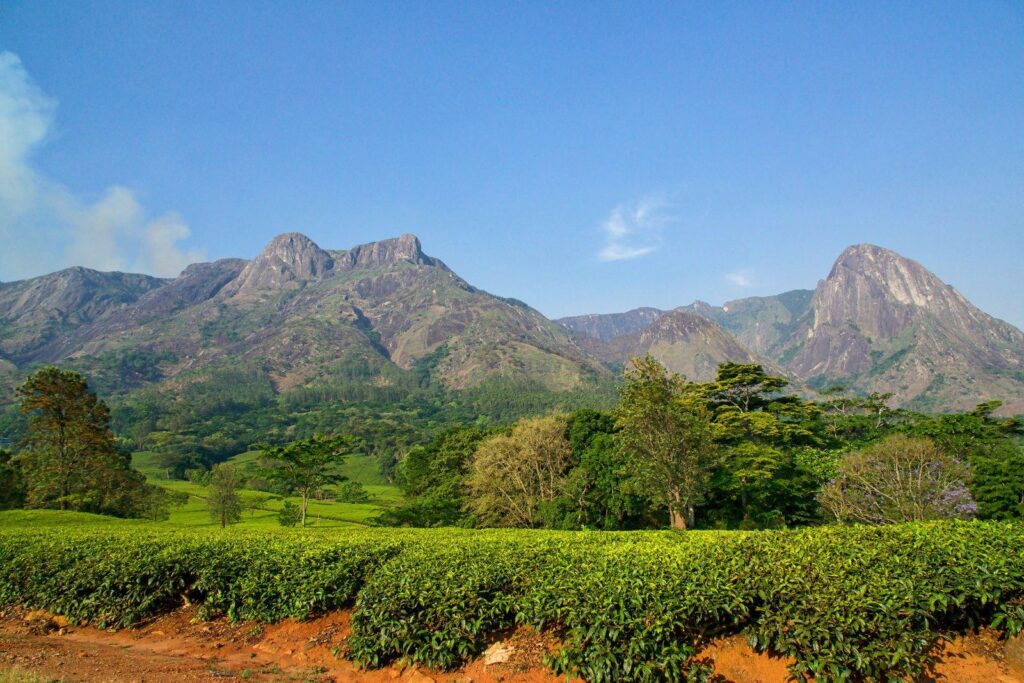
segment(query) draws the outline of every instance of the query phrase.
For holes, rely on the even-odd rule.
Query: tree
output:
[[[338,488],[336,498],[338,502],[347,503],[366,503],[370,501],[370,497],[364,486],[358,482],[349,480],[342,482]]]
[[[211,470],[207,501],[211,519],[223,528],[240,520],[243,506],[238,493],[241,483],[241,478],[234,465],[227,463],[222,463],[214,466]]]
[[[23,481],[20,470],[8,451],[0,449],[0,510],[21,508],[24,504],[25,494]]]
[[[350,436],[335,436],[320,434],[307,439],[280,446],[264,446],[263,475],[269,480],[279,482],[289,492],[293,492],[301,496],[300,515],[301,526],[305,526],[309,501],[327,485],[343,482],[346,478],[339,470],[346,454],[353,450],[357,440]]]
[[[649,354],[644,358],[633,358],[625,374],[625,385],[620,389],[621,401],[616,411],[617,445],[629,456],[633,482],[637,491],[662,503],[668,508],[672,528],[692,528],[695,523],[695,507],[701,503],[708,488],[711,473],[718,461],[718,449],[715,443],[716,433],[704,399],[697,394],[682,376],[669,372]]]
[[[740,525],[744,527],[760,526],[784,522],[789,501],[781,499],[777,494],[784,483],[780,480],[798,476],[792,453],[794,447],[814,444],[817,440],[805,425],[817,409],[796,396],[780,393],[788,384],[787,379],[767,374],[760,364],[720,363],[715,381],[694,385],[693,390],[705,398],[712,412],[712,419],[718,429],[717,438],[723,452],[722,467],[715,473],[713,484],[719,508],[716,512],[734,522],[735,496],[739,498]],[[720,505],[724,501],[729,503],[727,507]]]
[[[474,453],[467,482],[470,493],[469,508],[483,524],[496,526],[535,527],[541,523],[541,506],[552,502],[560,495],[564,487],[564,478],[573,463],[572,450],[565,436],[567,421],[563,414],[545,417],[520,420],[508,435],[498,435],[483,441]]]
[[[406,497],[400,505],[387,509],[378,517],[381,523],[390,525],[424,527],[461,525],[467,523],[467,489],[464,483],[474,452],[484,439],[506,430],[486,430],[475,427],[452,426],[439,433],[429,444],[412,446],[398,465],[396,472],[396,480]]]
[[[1018,417],[1004,418],[997,417],[993,414],[1002,404],[998,401],[988,401],[965,413],[930,416],[921,416],[906,430],[912,435],[925,436],[934,440],[943,450],[971,468],[972,476],[969,486],[979,508],[978,516],[983,519],[1010,519],[1024,516],[1024,453],[1018,439],[1024,432],[1024,422]]]
[[[20,412],[27,416],[27,427],[17,459],[26,486],[26,504],[31,507],[52,507],[127,516],[165,516],[168,502],[162,491],[146,484],[143,476],[131,468],[129,452],[118,450],[110,424],[110,413],[105,403],[89,389],[86,379],[78,373],[53,367],[45,367],[33,373],[17,391]]]
[[[977,507],[967,486],[970,476],[970,470],[958,460],[944,452],[930,439],[897,434],[863,450],[849,454],[840,461],[837,476],[824,487],[820,495],[821,504],[840,521],[880,524],[951,518],[967,519],[976,515]]]
[[[299,523],[301,516],[301,509],[290,501],[286,501],[278,513],[278,521],[281,526],[290,527],[294,527]]]

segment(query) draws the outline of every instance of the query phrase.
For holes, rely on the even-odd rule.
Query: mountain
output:
[[[813,290],[795,290],[774,296],[752,297],[727,302],[721,306],[713,306],[699,300],[682,308],[713,320],[753,352],[768,357],[776,357],[778,346],[790,338],[797,326],[808,312],[813,294]]]
[[[639,332],[646,328],[665,312],[656,308],[644,307],[634,309],[623,313],[603,314],[593,314],[560,318],[555,321],[582,337],[597,339],[602,342],[608,342],[614,338]]]
[[[554,392],[611,383],[611,372],[576,345],[568,331],[521,302],[491,295],[466,283],[439,260],[424,254],[418,239],[411,234],[339,251],[324,250],[299,232],[275,237],[254,260],[230,259],[189,266],[177,279],[161,279],[75,268],[34,279],[0,285],[0,383],[36,363],[58,363],[84,369],[116,394],[151,385],[180,391],[225,370],[264,378],[274,393],[341,383],[385,386],[402,372],[424,372],[451,389],[474,387],[494,378],[521,380]]]
[[[144,275],[117,273],[102,273],[82,267],[74,267],[28,280],[0,284],[0,358],[5,358],[10,362],[44,360],[48,358],[47,347],[60,342],[81,327],[102,322],[131,306],[147,293],[162,287],[167,281]]]
[[[862,244],[849,247],[839,256],[827,278],[817,285],[807,312],[786,339],[773,347],[776,357],[796,375],[818,385],[839,382],[861,391],[893,392],[898,403],[925,408],[965,408],[992,397],[1005,401],[1011,410],[1024,410],[1024,332],[979,310],[959,292],[914,261],[877,246]]]
[[[520,405],[537,392],[608,392],[620,365],[632,356],[648,353],[694,380],[708,379],[720,361],[758,362],[806,387],[845,385],[858,392],[892,392],[896,404],[929,410],[961,409],[992,398],[1004,400],[1008,412],[1024,412],[1024,333],[982,312],[920,264],[880,247],[860,244],[846,249],[815,289],[735,300],[718,307],[699,301],[667,312],[646,307],[619,314],[577,316],[553,322],[520,301],[495,296],[470,285],[438,259],[425,254],[417,237],[408,234],[343,250],[324,249],[299,232],[276,236],[253,260],[229,259],[190,265],[176,279],[101,272],[77,267],[26,280],[0,284],[0,402],[11,400],[11,390],[33,367],[52,362],[85,371],[107,397],[126,399],[144,394],[167,409],[217,396],[207,411],[211,416],[295,397],[298,408],[333,401],[397,400],[424,383],[454,391],[481,389]]]
[[[893,403],[923,410],[965,409],[992,398],[1004,401],[1003,412],[1024,413],[1024,332],[981,311],[953,288],[918,263],[889,250],[867,243],[848,247],[835,262],[828,276],[813,290],[795,290],[774,296],[745,298],[717,306],[698,301],[679,309],[715,322],[749,353],[775,363],[782,373],[819,388],[840,384],[855,391],[893,393]],[[650,345],[647,340],[665,333],[653,324],[628,316],[640,328],[616,333],[615,315],[574,317],[572,327],[620,350],[627,348],[640,352]],[[594,351],[606,359],[612,351]]]
[[[616,336],[604,341],[597,337],[578,332],[581,345],[602,361],[615,365],[625,364],[629,358],[650,354],[670,370],[681,374],[694,381],[705,381],[714,378],[719,364],[725,361],[771,363],[757,357],[711,319],[680,308],[661,314],[641,330]],[[602,326],[598,324],[590,329],[601,330]]]

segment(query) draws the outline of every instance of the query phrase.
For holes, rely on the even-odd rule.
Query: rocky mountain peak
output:
[[[870,338],[890,338],[896,336],[906,325],[916,309],[924,309],[942,317],[963,317],[970,306],[960,294],[918,263],[893,251],[869,244],[858,244],[845,249],[834,264],[827,278],[818,285],[813,302],[815,329],[825,326],[850,326]]]
[[[646,332],[651,335],[670,336],[680,339],[688,339],[695,334],[706,333],[715,333],[720,331],[718,325],[704,316],[679,308],[668,312],[660,316],[647,328]]]
[[[890,250],[869,244],[858,244],[844,250],[833,266],[827,280],[834,280],[841,285],[849,284],[851,279],[868,281],[877,287],[880,293],[887,295],[900,304],[926,306],[945,296],[956,295],[955,291],[918,263]]]
[[[371,268],[394,264],[402,261],[420,265],[437,265],[437,261],[423,253],[420,241],[414,234],[404,234],[398,237],[369,243],[357,246],[350,250],[337,255],[339,266],[344,269]]]
[[[851,245],[839,256],[827,278],[820,282],[812,298],[810,314],[778,350],[788,369],[805,379],[826,377],[865,391],[892,391],[899,402],[943,397],[945,405],[962,407],[993,397],[1012,402],[1019,397],[1019,386],[1013,379],[1024,365],[1024,335],[1011,326],[996,320],[971,304],[957,290],[916,262],[887,249],[868,244]]]
[[[233,294],[245,291],[272,290],[287,288],[301,282],[321,279],[331,272],[335,265],[333,257],[305,235],[294,231],[276,236],[260,253],[257,257],[248,263],[228,289],[229,293]]]

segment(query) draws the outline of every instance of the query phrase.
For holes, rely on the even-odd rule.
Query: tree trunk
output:
[[[307,509],[308,505],[309,495],[307,491],[304,491],[302,496],[301,517],[301,526],[305,527],[306,523]]]
[[[695,509],[692,504],[687,506],[687,524],[688,528],[693,528],[695,525]]]
[[[670,506],[670,524],[672,529],[686,530],[688,526],[687,521],[678,510],[681,502],[681,496],[678,491],[674,491],[670,494],[674,504]]]
[[[671,526],[672,529],[687,530],[687,523],[684,517],[677,511],[673,509],[674,510],[670,510]]]

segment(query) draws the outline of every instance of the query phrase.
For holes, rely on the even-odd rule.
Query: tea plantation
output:
[[[919,674],[925,669],[929,650],[942,635],[984,625],[1016,633],[1024,620],[1024,526],[1004,523],[950,522],[881,527],[826,527],[796,531],[744,532],[585,532],[364,529],[276,530],[199,530],[65,513],[0,512],[0,604],[38,608],[103,625],[126,626],[177,607],[186,599],[202,605],[205,615],[272,622],[352,606],[354,610],[348,656],[370,668],[401,659],[439,669],[452,668],[483,651],[489,637],[520,622],[553,631],[564,646],[549,662],[556,671],[574,673],[589,681],[705,680],[709,671],[698,655],[703,643],[722,634],[745,633],[756,648],[794,657],[793,673],[822,681],[891,680]]]

